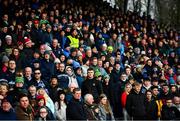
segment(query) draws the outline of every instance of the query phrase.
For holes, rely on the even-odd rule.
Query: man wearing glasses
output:
[[[37,87],[40,87],[45,88],[46,87],[45,83],[41,78],[41,73],[40,69],[36,69],[34,72],[34,81],[33,79],[34,83],[33,85]]]

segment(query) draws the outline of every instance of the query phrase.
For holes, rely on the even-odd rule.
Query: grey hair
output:
[[[84,100],[86,103],[89,97],[90,96],[94,97],[93,96],[92,94],[87,94],[84,96]]]

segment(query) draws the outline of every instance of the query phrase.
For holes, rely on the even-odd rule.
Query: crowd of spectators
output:
[[[155,120],[159,119],[166,120],[176,120],[180,119],[180,62],[179,60],[180,50],[179,46],[180,34],[174,29],[164,25],[160,25],[153,19],[149,16],[141,16],[137,13],[128,11],[124,13],[120,10],[113,9],[106,3],[102,1],[90,0],[31,0],[27,1],[23,0],[0,0],[0,71],[0,120],[58,120],[62,121],[69,120],[140,120]]]

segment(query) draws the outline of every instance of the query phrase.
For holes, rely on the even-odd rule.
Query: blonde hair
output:
[[[45,101],[47,101],[49,97],[49,96],[44,88],[41,88],[37,90],[37,95],[42,95],[45,98]],[[42,90],[44,90],[42,91]],[[42,93],[43,92],[43,93]]]

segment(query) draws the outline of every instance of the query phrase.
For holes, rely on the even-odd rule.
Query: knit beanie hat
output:
[[[5,40],[10,39],[12,40],[12,36],[10,35],[6,35],[5,38]]]
[[[104,76],[103,79],[107,79],[106,78],[110,79],[110,78],[108,74]]]
[[[112,46],[108,46],[107,51],[113,51],[113,47]]]
[[[3,100],[2,98],[1,105],[5,102],[9,102],[11,104],[12,103],[10,99],[7,97],[6,96]]]
[[[24,78],[22,77],[16,77],[15,79],[15,83],[24,83]]]
[[[24,44],[27,44],[31,42],[30,38],[26,37],[24,37]]]
[[[44,96],[40,95],[39,94],[36,98],[38,102],[41,100],[45,101],[44,102],[44,105],[46,105],[46,102]]]
[[[95,73],[95,77],[103,76],[101,74],[101,72],[97,71],[96,71]]]
[[[9,59],[5,54],[2,58],[2,63],[8,62],[9,60]]]

